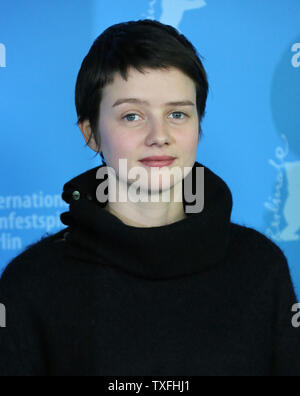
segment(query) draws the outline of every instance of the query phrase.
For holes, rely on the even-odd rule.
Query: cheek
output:
[[[193,132],[195,133],[187,133],[182,136],[178,141],[179,146],[181,147],[184,152],[195,152],[193,151],[197,150],[198,142],[198,132]]]
[[[137,149],[137,144],[132,137],[130,139],[124,135],[121,135],[114,144],[116,148],[116,152],[118,153],[118,157],[121,158],[129,159],[136,153]]]
[[[116,132],[115,136],[114,143],[119,148],[117,150],[120,156],[121,154],[126,158],[130,159],[129,158],[136,154],[141,144],[140,134],[129,133],[125,133],[127,132],[123,130],[124,131],[114,131]]]
[[[111,122],[104,117],[103,117],[100,122],[100,128],[101,142],[102,146],[114,158],[119,156],[119,152],[122,148],[123,143],[122,138],[122,136]]]
[[[127,159],[128,161],[135,160],[135,156],[137,155],[138,147],[138,141],[136,141],[132,135],[129,139],[129,136],[123,133],[118,134],[114,130],[114,135],[108,139],[107,144],[108,142],[108,151],[110,151],[113,162],[117,164],[120,159]]]

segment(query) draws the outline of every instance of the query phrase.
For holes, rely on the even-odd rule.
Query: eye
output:
[[[132,122],[130,121],[135,121],[133,120],[128,120],[127,118],[130,117],[138,116],[140,115],[133,113],[129,113],[131,114],[128,114],[121,118],[123,119],[127,119],[127,121]]]
[[[171,114],[184,115],[186,118],[187,116],[188,115],[182,112],[174,112]],[[175,117],[175,119],[180,120],[185,118],[181,118]]]
[[[129,122],[135,121],[135,120],[131,118],[134,118],[136,116],[140,117],[139,116],[139,115],[135,113],[130,113],[121,118],[127,120]],[[172,112],[174,113],[170,113],[174,115],[174,114],[183,116],[188,117],[188,115],[182,112]],[[180,117],[175,117],[175,120],[183,120],[184,118],[185,117],[178,118]],[[127,119],[130,118],[132,119]]]

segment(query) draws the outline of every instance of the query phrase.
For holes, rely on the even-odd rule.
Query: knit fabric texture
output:
[[[203,164],[196,162],[192,170],[193,188],[197,182],[197,168],[204,167],[204,210],[198,213],[188,213],[185,219],[165,226],[140,228],[127,225],[104,208],[107,203],[99,203],[96,194],[97,186],[107,180],[97,180],[98,166],[72,179],[64,185],[62,197],[69,205],[69,210],[61,215],[62,222],[66,227],[58,233],[45,237],[29,246],[8,264],[0,280],[0,302],[6,306],[6,328],[0,328],[0,376],[296,376],[300,375],[300,330],[292,326],[292,307],[297,301],[286,257],[277,245],[257,230],[231,222],[233,202],[231,191],[223,180]],[[184,198],[184,211],[188,204]]]

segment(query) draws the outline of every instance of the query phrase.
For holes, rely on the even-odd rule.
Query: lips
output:
[[[152,157],[147,157],[141,160],[141,161],[145,161],[149,162],[150,161],[168,161],[176,159],[174,158],[176,157],[168,156],[150,156]]]
[[[174,162],[176,158],[171,157],[167,157],[167,159],[159,160],[155,159],[151,159],[149,160],[148,158],[140,161],[142,163],[147,166],[152,167],[160,167],[169,166]]]

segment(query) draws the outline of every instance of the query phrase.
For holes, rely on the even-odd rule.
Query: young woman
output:
[[[286,258],[278,246],[257,231],[231,222],[232,196],[227,184],[209,169],[196,161],[196,157],[209,87],[206,74],[199,56],[191,43],[174,28],[155,21],[143,20],[113,25],[97,38],[81,66],[76,85],[76,105],[79,127],[87,144],[105,160],[102,165],[74,178],[64,185],[63,197],[71,208],[61,216],[65,229],[30,246],[8,265],[0,281],[0,302],[6,307],[7,327],[0,329],[0,374],[40,376],[70,375],[113,376],[287,376],[300,375],[300,330],[294,325],[292,308],[297,302]],[[133,173],[134,168],[140,171],[140,179]],[[140,194],[147,199],[133,199]],[[169,193],[169,199],[160,199]]]

